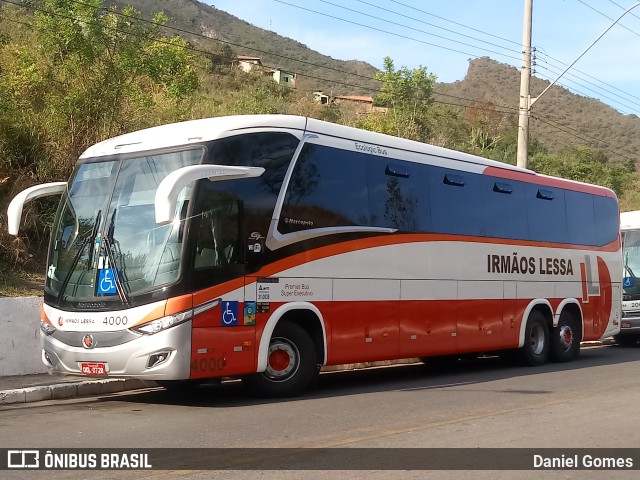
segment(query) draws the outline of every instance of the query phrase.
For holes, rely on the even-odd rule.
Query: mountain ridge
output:
[[[337,95],[374,95],[380,85],[373,78],[378,70],[373,66],[360,60],[339,60],[322,54],[295,40],[255,26],[215,7],[195,0],[158,0],[154,3],[143,0],[111,0],[104,4],[130,5],[148,19],[157,11],[162,10],[169,18],[168,25],[193,34],[167,29],[170,34],[179,34],[205,50],[229,46],[234,54],[258,56],[266,66],[281,68],[298,75],[297,85],[303,90],[320,90]],[[610,160],[640,164],[640,119],[634,115],[625,115],[596,99],[575,94],[560,86],[552,86],[531,110],[530,135],[540,141],[552,152],[560,152],[577,144],[604,151]],[[436,83],[434,98],[438,101],[462,107],[472,107],[479,102],[503,112],[503,120],[512,128],[517,127],[518,117],[520,74],[519,69],[485,57],[469,60],[468,71],[462,80],[450,83]],[[532,76],[531,81],[532,97],[542,92],[550,82]]]

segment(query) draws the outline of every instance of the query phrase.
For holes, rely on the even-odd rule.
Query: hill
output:
[[[154,2],[143,0],[116,0],[104,2],[132,6],[141,12],[145,18],[151,18],[152,14],[161,10],[170,18],[168,26],[182,30],[167,30],[173,34],[179,34],[206,51],[216,52],[227,44],[235,55],[259,56],[265,65],[281,68],[298,74],[298,87],[308,90],[321,90],[341,95],[348,94],[373,95],[378,83],[372,80],[377,70],[370,64],[356,60],[338,60],[315,51],[297,41],[260,28],[214,7],[195,0],[158,0]],[[541,142],[552,152],[561,152],[570,146],[581,145],[604,151],[610,160],[640,163],[640,119],[634,115],[624,115],[598,100],[577,95],[561,87],[554,86],[533,106],[530,127],[531,136]],[[513,113],[503,115],[503,126],[516,127],[519,98],[520,72],[514,67],[500,63],[485,57],[470,61],[468,72],[463,80],[448,84],[438,82],[436,99],[443,102],[469,106],[477,102],[494,105],[496,109]],[[531,79],[532,98],[550,83],[535,77]]]
[[[584,145],[604,151],[610,160],[624,162],[633,160],[637,165],[640,161],[640,119],[634,115],[623,115],[611,107],[595,99],[574,94],[562,87],[552,86],[534,105],[531,110],[530,133],[533,138],[537,138],[551,151],[561,151],[571,145]],[[491,103],[501,110],[514,110],[513,114],[504,117],[517,126],[517,111],[519,103],[520,71],[514,67],[484,57],[470,61],[469,68],[463,80],[449,84],[438,84],[436,91],[453,97],[439,97],[443,99],[460,97],[480,102]],[[551,83],[533,76],[531,80],[531,96],[536,97]]]
[[[356,60],[339,60],[322,54],[293,39],[280,36],[274,32],[262,29],[214,7],[195,0],[157,0],[153,2],[146,0],[106,0],[105,5],[115,4],[119,6],[129,5],[141,12],[143,18],[150,19],[155,12],[162,11],[169,17],[168,27],[173,27],[180,30],[167,29],[167,34],[180,35],[199,48],[214,53],[219,51],[224,45],[228,45],[234,54],[260,57],[263,65],[296,73],[298,77],[297,86],[309,90],[321,90],[339,95],[353,93],[355,87],[358,93],[370,95],[375,92],[378,84],[373,79],[377,69],[370,64]]]

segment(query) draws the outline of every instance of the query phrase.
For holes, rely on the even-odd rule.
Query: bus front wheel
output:
[[[244,383],[253,395],[264,397],[286,397],[298,395],[310,384],[319,371],[314,344],[308,333],[296,323],[284,322],[276,327],[269,345],[266,370],[243,378]]]
[[[524,344],[519,353],[523,363],[528,366],[536,366],[543,365],[548,359],[550,350],[549,331],[548,324],[543,314],[538,311],[533,311],[529,316],[525,329]]]

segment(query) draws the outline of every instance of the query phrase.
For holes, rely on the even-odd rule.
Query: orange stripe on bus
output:
[[[129,327],[130,328],[147,323],[160,318],[164,316],[166,306],[166,302],[163,302],[162,304],[156,307],[149,313],[142,318],[137,322]]]
[[[40,306],[40,316],[41,320],[50,325],[53,326],[53,325],[49,318],[48,317],[44,308],[44,304],[43,302]]]
[[[477,243],[533,247],[554,248],[610,252],[617,252],[620,248],[619,238],[607,245],[599,247],[563,244],[544,242],[534,242],[522,240],[500,239],[466,236],[434,234],[394,234],[386,236],[379,236],[338,243],[294,255],[265,266],[256,273],[257,276],[268,276],[314,261],[342,254],[371,248],[409,243],[417,243],[436,242]]]
[[[213,299],[221,297],[231,291],[244,287],[245,281],[245,277],[242,277],[202,290],[193,294],[193,305],[197,306],[207,302]]]
[[[165,308],[164,315],[166,316],[171,315],[185,311],[193,308],[193,295],[191,294],[181,296],[168,299]]]
[[[342,254],[376,247],[414,243],[435,242],[440,241],[486,243],[500,245],[506,245],[540,247],[563,249],[571,249],[591,251],[616,252],[620,250],[620,239],[601,247],[596,247],[538,242],[531,242],[515,240],[492,239],[483,237],[463,237],[452,235],[424,234],[398,234],[386,236],[378,236],[339,243],[300,253],[266,265],[247,278],[275,276],[286,270],[301,266],[310,262]],[[194,293],[193,302],[196,306],[225,295],[239,288],[250,285],[255,282],[241,277]]]

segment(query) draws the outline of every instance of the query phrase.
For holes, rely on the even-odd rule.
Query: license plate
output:
[[[104,363],[92,363],[85,362],[81,363],[81,372],[86,375],[97,376],[103,376],[107,375],[106,364]]]
[[[627,321],[622,321],[621,324],[621,328],[631,328],[631,323]]]

